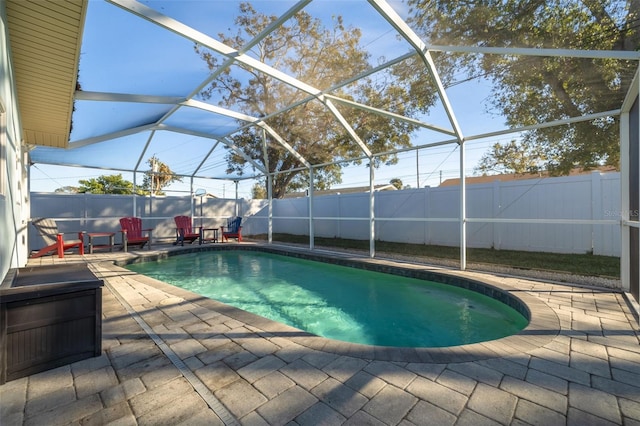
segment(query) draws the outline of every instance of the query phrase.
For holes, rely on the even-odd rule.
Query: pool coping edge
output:
[[[198,246],[168,253],[143,253],[129,260],[103,263],[101,267],[117,274],[153,287],[166,293],[207,309],[215,311],[275,337],[288,339],[292,342],[307,348],[339,355],[372,360],[417,363],[458,363],[510,356],[529,352],[546,345],[555,339],[560,333],[560,321],[554,310],[541,300],[527,292],[484,277],[480,280],[463,271],[458,271],[430,265],[415,264],[385,259],[374,259],[350,254],[318,252],[299,248],[266,246],[258,244],[243,245]],[[300,255],[340,261],[338,264],[349,262],[370,268],[375,266],[412,272],[421,271],[454,278],[473,281],[500,291],[520,301],[527,309],[530,323],[517,334],[490,341],[447,347],[424,347],[414,348],[377,346],[345,342],[326,338],[292,327],[199,295],[164,282],[130,271],[122,266],[132,263],[151,261],[175,255],[201,251],[224,250],[253,250],[284,254],[291,252]]]

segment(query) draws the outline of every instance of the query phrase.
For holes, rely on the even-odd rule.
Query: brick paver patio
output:
[[[419,352],[367,347],[318,338],[133,273],[113,265],[111,261],[150,253],[146,251],[43,258],[32,263],[88,262],[103,282],[103,355],[9,382],[0,387],[0,425],[137,425],[216,425],[235,424],[258,425],[484,425],[563,425],[640,425],[640,350],[638,321],[622,292],[471,272],[464,273],[516,289],[533,307],[536,326],[523,336],[459,348]],[[170,246],[151,253],[181,249]]]

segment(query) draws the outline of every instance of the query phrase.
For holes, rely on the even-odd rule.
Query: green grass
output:
[[[507,266],[513,268],[562,272],[580,275],[616,278],[620,278],[620,259],[616,257],[587,254],[567,254],[521,251],[468,248],[467,253],[467,262]],[[459,248],[454,247],[375,241],[376,253],[391,253],[429,258],[453,260],[459,260]],[[316,237],[314,244],[321,247],[346,249],[369,250],[369,241],[332,238],[326,238]],[[285,243],[309,244],[309,237],[289,234],[273,234],[273,241]],[[251,235],[250,239],[261,240],[266,240],[266,235]]]

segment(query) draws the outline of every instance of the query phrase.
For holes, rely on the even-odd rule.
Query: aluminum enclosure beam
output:
[[[368,0],[371,5],[390,23],[411,46],[419,53],[428,71],[436,85],[439,96],[451,125],[460,145],[460,270],[466,270],[466,186],[464,170],[465,165],[464,138],[460,127],[432,57],[425,44],[394,10],[390,5],[383,0]]]

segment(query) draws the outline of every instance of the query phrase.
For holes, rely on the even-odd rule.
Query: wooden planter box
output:
[[[102,280],[98,280],[85,264],[70,264],[11,269],[0,287],[0,384],[19,378],[101,354],[102,302]]]

